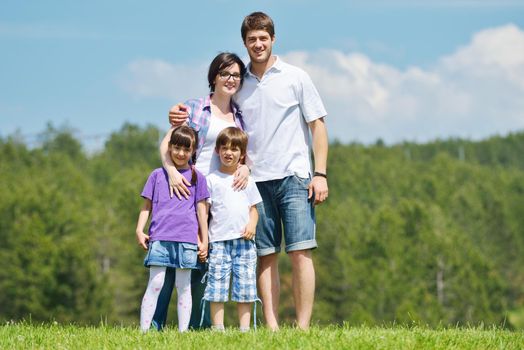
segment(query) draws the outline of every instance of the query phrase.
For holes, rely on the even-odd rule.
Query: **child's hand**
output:
[[[136,232],[136,238],[139,246],[141,246],[144,250],[148,250],[148,246],[149,236],[147,235],[142,232]]]
[[[247,240],[252,240],[254,237],[256,233],[256,225],[254,225],[249,224],[245,227],[242,237]]]
[[[204,262],[206,261],[208,253],[208,244],[206,243],[199,243],[198,246],[198,257],[199,261]]]

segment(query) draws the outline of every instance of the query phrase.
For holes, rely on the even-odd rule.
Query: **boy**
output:
[[[210,196],[208,200],[211,216],[208,233],[209,237],[210,247],[208,281],[204,295],[204,299],[210,302],[212,328],[220,331],[224,331],[224,302],[228,300],[230,275],[233,274],[231,300],[237,302],[240,331],[248,331],[250,326],[250,312],[253,302],[257,300],[256,283],[256,268],[257,254],[254,239],[258,217],[258,213],[255,205],[262,201],[261,197],[254,182],[250,181],[245,190],[235,191],[232,186],[234,174],[239,164],[245,160],[248,139],[246,133],[235,127],[228,127],[220,132],[216,141],[216,150],[220,159],[220,169],[208,175],[207,183]]]

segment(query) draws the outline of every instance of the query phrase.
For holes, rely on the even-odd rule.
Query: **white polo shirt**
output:
[[[235,97],[236,101],[240,106],[249,138],[248,149],[249,159],[253,162],[252,175],[255,181],[265,181],[279,179],[295,174],[301,177],[307,178],[311,171],[311,161],[310,157],[311,145],[308,123],[322,117],[326,116],[326,111],[319,95],[308,74],[301,69],[286,63],[278,57],[272,67],[266,71],[261,80],[251,73],[249,64],[242,87]]]

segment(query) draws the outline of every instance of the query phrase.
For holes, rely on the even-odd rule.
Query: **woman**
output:
[[[197,131],[199,140],[197,152],[197,161],[195,165],[198,170],[205,175],[217,169],[219,165],[218,157],[215,151],[215,143],[217,135],[224,129],[231,126],[236,126],[244,130],[243,119],[237,105],[233,102],[232,97],[241,87],[246,69],[244,64],[236,54],[225,52],[216,56],[210,65],[208,73],[208,80],[211,94],[201,98],[188,100],[184,104],[189,115],[187,124]],[[174,167],[167,151],[168,147],[169,136],[173,129],[172,127],[166,134],[161,144],[160,149],[163,164],[168,172],[172,189],[178,198],[187,197],[189,193],[188,188],[189,184],[186,179],[179,174]],[[239,189],[246,188],[250,169],[244,164],[238,170],[235,176],[234,188]]]

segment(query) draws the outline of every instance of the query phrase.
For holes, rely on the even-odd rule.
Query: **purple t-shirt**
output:
[[[196,213],[196,203],[209,197],[206,181],[205,177],[195,169],[197,176],[197,184],[189,187],[190,195],[188,199],[183,198],[179,200],[175,195],[170,198],[167,172],[162,168],[157,168],[152,172],[147,181],[141,194],[141,196],[152,201],[152,206],[151,221],[149,229],[150,241],[157,241],[162,240],[167,241],[184,242],[197,244],[198,223]],[[191,169],[179,170],[182,175],[190,182],[192,174]]]

